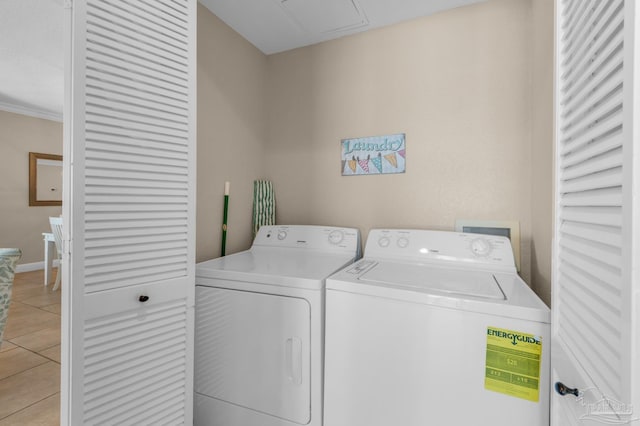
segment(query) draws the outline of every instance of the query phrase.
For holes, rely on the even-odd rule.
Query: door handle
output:
[[[562,383],[563,382],[556,382],[554,387],[555,387],[556,392],[562,396],[564,396],[570,394],[574,395],[575,397],[579,397],[580,395],[580,391],[576,388],[570,388]]]
[[[300,338],[296,337],[291,337],[286,340],[286,347],[285,351],[287,375],[289,380],[296,385],[300,385],[302,382],[302,343]]]

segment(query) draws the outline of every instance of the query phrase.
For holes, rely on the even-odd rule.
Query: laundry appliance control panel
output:
[[[261,226],[252,246],[303,248],[318,250],[323,250],[334,251],[343,249],[352,252],[357,250],[360,243],[358,230],[354,228],[331,227],[327,226],[297,225],[272,225],[268,226]]]
[[[515,268],[513,253],[509,239],[505,237],[444,231],[392,229],[374,229],[369,232],[364,253],[367,258],[374,258],[393,259],[433,263],[464,265],[502,269],[510,271]]]

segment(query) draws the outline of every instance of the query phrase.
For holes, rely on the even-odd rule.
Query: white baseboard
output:
[[[20,264],[16,266],[16,273],[29,272],[39,270],[43,270],[45,265],[44,261],[39,261],[41,262],[37,262],[25,264]],[[59,260],[55,259],[53,261],[53,267],[58,267],[59,265]]]

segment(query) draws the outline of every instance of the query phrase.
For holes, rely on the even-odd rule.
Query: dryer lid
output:
[[[288,287],[305,288],[317,290],[324,288],[324,281],[328,276],[355,261],[355,255],[326,253],[326,252],[285,248],[273,248],[253,247],[249,250],[196,264],[196,278],[208,278],[241,281],[274,285]]]
[[[506,300],[505,295],[493,273],[485,271],[475,271],[434,267],[425,265],[384,262],[380,262],[358,277],[358,281],[373,285],[402,289],[419,292],[431,292],[442,293],[453,296],[467,296],[495,300]]]

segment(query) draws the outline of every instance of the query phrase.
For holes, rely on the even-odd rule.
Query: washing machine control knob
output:
[[[406,248],[409,244],[409,239],[405,237],[400,237],[397,241],[397,246],[400,248]]]
[[[283,230],[280,230],[277,235],[278,240],[284,240],[287,236],[287,232]]]
[[[491,244],[487,239],[480,237],[481,238],[476,238],[471,241],[470,249],[475,256],[484,257],[488,256],[492,252],[493,248]]]
[[[383,248],[389,247],[390,241],[389,237],[381,237],[378,241],[379,246]]]
[[[331,244],[336,245],[341,243],[344,239],[344,235],[343,231],[339,230],[334,230],[330,232],[328,239],[330,243]]]

